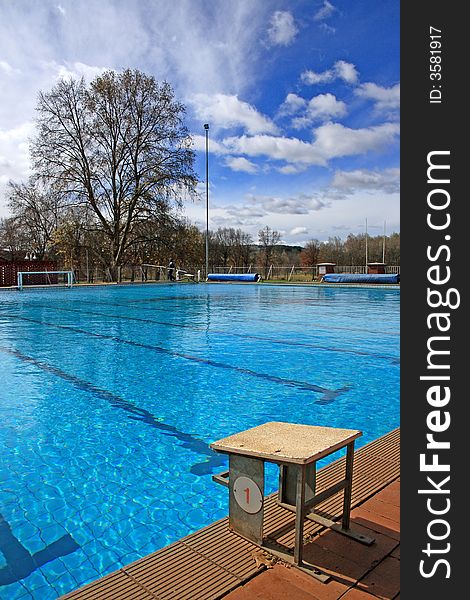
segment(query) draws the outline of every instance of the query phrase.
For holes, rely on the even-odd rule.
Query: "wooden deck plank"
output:
[[[98,598],[101,600],[126,600],[130,598],[137,600],[148,600],[156,598],[123,572],[120,570],[114,572],[67,595],[66,597],[79,598],[82,600],[95,600]]]

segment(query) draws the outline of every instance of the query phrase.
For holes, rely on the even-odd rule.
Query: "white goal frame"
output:
[[[64,285],[67,287],[71,288],[73,284],[74,275],[73,271],[17,271],[17,287],[19,290],[23,290],[23,275],[67,275],[67,282],[64,284],[49,284],[56,286]]]

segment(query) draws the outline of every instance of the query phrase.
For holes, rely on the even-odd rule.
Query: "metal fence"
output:
[[[299,282],[316,280],[320,277],[318,271],[318,266],[308,267],[303,267],[294,265],[288,266],[275,266],[277,265],[261,266],[251,265],[247,267],[225,267],[221,266],[212,268],[212,273],[227,274],[258,273],[262,279],[267,280],[295,281]],[[333,268],[336,273],[367,274],[367,267],[364,265],[341,266],[337,265]],[[385,274],[400,274],[400,267],[395,265],[385,266]]]
[[[125,265],[118,268],[117,279],[122,282],[153,282],[167,279],[167,268],[162,265],[155,265],[146,264],[142,265]],[[75,283],[108,283],[114,281],[109,269],[94,266],[87,269],[74,269],[74,279]]]
[[[250,265],[245,267],[221,266],[214,266],[209,269],[210,273],[230,274],[259,273],[261,280],[268,281],[305,282],[314,281],[319,279],[318,267],[302,267],[294,265],[288,266],[268,265],[270,266]],[[168,280],[167,267],[163,265],[143,264],[145,265],[123,265],[118,271],[118,277],[119,281],[127,283],[133,282],[138,283],[164,281]],[[98,267],[91,267],[87,269],[74,269],[74,283],[107,283],[113,280],[109,270]],[[178,280],[204,281],[206,276],[204,265],[199,267],[186,270],[178,267]],[[334,269],[336,273],[364,274],[368,271],[364,265],[342,266],[336,265]],[[400,274],[400,266],[389,265],[385,267],[385,274]]]

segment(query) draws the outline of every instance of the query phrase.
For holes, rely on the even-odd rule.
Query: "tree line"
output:
[[[350,233],[344,241],[338,237],[331,237],[325,242],[321,242],[315,239],[307,242],[299,257],[301,266],[309,267],[321,262],[330,262],[345,266],[362,266],[369,262],[384,262],[391,265],[400,265],[400,233],[393,233],[388,236],[372,236],[364,234],[355,235]]]
[[[205,261],[205,234],[183,217],[181,212],[184,202],[195,197],[198,180],[194,170],[194,155],[192,140],[184,123],[185,107],[177,101],[171,86],[139,71],[128,69],[120,73],[108,70],[87,85],[83,79],[60,80],[50,91],[38,94],[36,132],[30,144],[32,175],[26,183],[9,182],[8,200],[11,216],[0,221],[0,251],[3,259],[15,261],[27,258],[56,260],[63,268],[89,271],[98,268],[107,273],[110,280],[118,281],[122,265],[167,264],[171,258],[188,270],[200,269]],[[247,268],[253,263],[268,270],[270,264],[300,264],[308,266],[322,260],[345,264],[363,264],[363,241],[360,236],[349,236],[345,242],[333,237],[324,244],[312,239],[304,249],[282,246],[280,233],[266,226],[259,231],[257,241],[241,229],[222,228],[209,232],[210,266]],[[387,261],[399,264],[399,236],[395,234],[387,239]],[[368,237],[370,260],[379,260],[380,239]]]
[[[97,269],[112,276],[109,261],[109,242],[105,234],[98,228],[89,212],[83,208],[61,207],[56,196],[34,192],[27,184],[12,184],[10,186],[10,205],[13,215],[0,221],[0,257],[4,260],[15,262],[26,258],[57,261],[62,268],[79,271],[83,274],[92,272]],[[211,270],[217,268],[245,270],[255,266],[266,276],[271,265],[283,267],[299,266],[309,268],[320,262],[330,262],[346,266],[364,265],[366,258],[366,238],[364,234],[356,235],[350,234],[344,241],[338,237],[330,238],[326,241],[310,240],[303,246],[289,246],[281,243],[281,234],[267,226],[258,232],[257,240],[239,228],[219,228],[209,232],[209,265]],[[121,265],[139,266],[144,265],[167,265],[172,258],[179,267],[194,272],[205,267],[205,234],[188,221],[171,214],[162,214],[141,224],[139,234],[124,252]],[[383,256],[388,264],[400,265],[400,234],[394,233],[388,236],[367,236],[367,257],[369,262],[382,262]]]

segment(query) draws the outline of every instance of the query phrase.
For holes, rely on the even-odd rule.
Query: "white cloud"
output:
[[[194,93],[224,93],[229,94],[240,93],[249,88],[252,82],[252,71],[256,68],[261,52],[259,41],[260,32],[267,20],[268,7],[258,3],[254,4],[248,0],[241,0],[231,3],[217,3],[212,5],[209,13],[203,4],[196,6],[193,0],[180,0],[176,11],[174,3],[158,3],[158,10],[148,6],[143,11],[142,18],[146,19],[150,30],[147,42],[148,61],[157,67],[156,74],[160,80],[164,78],[174,84],[178,93],[185,99]]]
[[[220,227],[234,228],[241,228],[246,229],[247,225],[251,225],[253,222],[252,218],[241,218],[237,216],[233,215],[228,216],[224,213],[225,214],[212,214],[210,218],[210,228],[212,229]]]
[[[58,4],[56,7],[58,12],[63,16],[67,15],[66,14],[66,11],[64,7],[62,5]]]
[[[28,69],[29,85],[34,92],[38,90],[33,72],[38,60],[62,62],[65,55],[86,64],[103,64],[117,70],[129,66],[152,72],[158,80],[166,79],[173,84],[179,97],[184,98],[191,93],[240,93],[253,85],[253,75],[259,67],[259,61],[263,53],[260,37],[273,11],[267,3],[254,3],[250,0],[238,0],[232,3],[214,3],[209,11],[203,1],[179,0],[175,9],[175,3],[147,0],[117,3],[113,0],[90,0],[86,3],[74,2],[59,2],[52,5],[55,18],[51,18],[51,5],[46,2],[37,2],[29,9],[17,2],[0,25],[0,38],[2,42],[2,60]],[[63,9],[67,11],[63,19]]]
[[[270,22],[270,27],[268,30],[268,35],[271,45],[277,45],[288,46],[293,42],[298,32],[298,29],[291,13],[287,11],[276,11],[272,16]]]
[[[287,197],[259,195],[248,195],[250,206],[257,206],[262,208],[266,214],[271,213],[281,214],[300,215],[308,214],[312,211],[319,211],[328,206],[328,203],[316,197],[305,194],[298,194],[295,196]]]
[[[211,126],[220,129],[225,129],[235,127],[243,127],[247,132],[252,134],[261,133],[277,133],[277,126],[268,118],[260,113],[251,105],[241,100],[235,95],[229,95],[218,93],[213,95],[203,94],[195,94],[189,99],[194,108],[196,116],[203,121],[209,122]]]
[[[358,129],[351,129],[337,123],[328,123],[316,129],[315,134],[315,140],[313,145],[317,152],[326,160],[338,157],[357,155],[364,154],[371,151],[378,151],[395,141],[399,133],[399,126],[395,123],[386,123],[373,127]]]
[[[359,190],[375,192],[380,191],[387,194],[399,193],[400,183],[400,170],[397,168],[391,168],[380,171],[376,170],[373,171],[369,170],[336,171],[331,183],[331,187],[346,194],[352,194]]]
[[[230,150],[221,143],[211,137],[210,132],[209,133],[208,145],[209,147],[209,152],[218,155],[229,154]],[[192,137],[193,145],[193,149],[197,151],[205,152],[206,145],[205,139],[205,135],[193,134]]]
[[[293,93],[289,93],[283,103],[280,107],[278,112],[278,116],[288,116],[292,115],[296,113],[307,106],[307,101],[303,98]]]
[[[268,212],[272,213],[291,214],[308,214],[309,210],[306,202],[298,198],[281,198],[275,197],[265,199],[262,203],[263,208]]]
[[[295,236],[308,234],[309,232],[308,228],[300,226],[296,227],[295,227],[289,231],[289,235]]]
[[[248,136],[244,135],[240,137],[231,137],[223,140],[223,144],[233,152],[250,156],[265,156],[277,160],[282,160],[294,163],[298,162],[312,165],[314,164],[326,166],[326,161],[319,151],[318,152],[312,143],[305,142],[297,138],[278,137],[265,135]]]
[[[328,18],[337,10],[336,7],[331,4],[328,0],[324,0],[322,7],[318,9],[314,16],[314,20],[316,21],[320,21]]]
[[[338,101],[334,95],[329,93],[316,96],[311,99],[308,105],[308,113],[312,118],[336,117],[340,117],[346,115],[346,104],[342,101]]]
[[[82,76],[88,83],[98,76],[103,74],[109,68],[102,66],[89,65],[78,61],[71,63],[66,62],[62,63],[58,63],[54,61],[42,63],[44,69],[51,72],[56,79],[81,79]]]
[[[34,130],[34,124],[31,122],[25,122],[9,130],[0,130],[0,158],[2,158],[0,165],[0,174],[6,181],[17,177],[24,180],[29,174],[29,139]]]
[[[337,100],[333,94],[329,93],[313,97],[308,103],[305,115],[294,119],[292,122],[293,128],[302,128],[309,125],[316,120],[327,120],[331,118],[339,118],[343,116],[347,113],[346,104],[342,101]]]
[[[29,151],[29,144],[28,140],[34,131],[34,126],[32,122],[23,122],[22,124],[7,130],[0,129],[0,195],[4,200],[4,204],[6,204],[7,194],[7,185],[10,180],[19,181],[25,181],[30,174]],[[8,212],[6,208],[0,205],[0,216],[7,216]]]
[[[337,77],[350,84],[355,84],[358,79],[358,73],[354,65],[343,60],[338,60],[334,65],[334,70],[337,75]]]
[[[306,84],[310,85],[314,85],[316,84],[332,82],[335,78],[334,71],[330,69],[321,73],[317,73],[312,70],[308,70],[301,73],[301,81]]]
[[[358,74],[356,66],[343,60],[337,60],[332,68],[320,73],[317,73],[312,70],[304,71],[301,75],[301,81],[306,84],[311,85],[326,83],[329,83],[337,79],[340,79],[349,84],[355,84],[358,80]]]
[[[234,171],[238,171],[245,172],[251,174],[255,174],[258,170],[257,165],[243,157],[227,157],[225,161],[226,166],[227,166]]]
[[[299,243],[299,236],[307,236],[311,230],[310,223],[315,224],[322,219],[324,214],[329,214],[330,202],[315,196],[300,193],[292,196],[247,194],[241,201],[224,206],[219,205],[211,212],[210,219],[211,227],[241,227],[257,240],[259,229],[267,225],[281,233],[283,237],[292,238],[288,243]],[[200,222],[202,227],[203,221],[203,215],[201,210]]]
[[[0,61],[0,72],[2,72],[8,76],[10,76],[14,74],[15,73],[19,73],[19,70],[12,67],[7,61],[1,60]]]
[[[348,128],[338,123],[327,123],[314,130],[315,141],[311,142],[306,142],[297,138],[292,138],[264,135],[229,137],[221,141],[222,146],[231,153],[253,157],[258,156],[264,156],[271,159],[284,161],[295,166],[299,164],[310,165],[327,166],[329,160],[340,157],[360,155],[373,151],[377,151],[396,141],[399,133],[399,126],[395,123],[386,123],[369,128],[355,129]]]
[[[243,218],[255,218],[264,216],[268,213],[262,205],[257,203],[254,197],[248,197],[248,203],[240,205],[233,205],[225,207],[226,213],[233,216],[237,216]]]
[[[326,32],[328,34],[332,34],[336,33],[336,28],[333,27],[325,23],[321,23],[319,26],[319,28]]]
[[[319,211],[329,206],[329,202],[326,202],[317,198],[312,198],[310,202],[311,209],[315,211]]]
[[[369,82],[362,84],[355,90],[355,94],[360,97],[372,100],[375,102],[375,108],[380,111],[387,110],[394,110],[399,108],[400,104],[400,84],[397,84],[391,87],[387,88],[379,86],[377,84]]]
[[[277,171],[282,174],[289,175],[293,174],[297,174],[304,171],[308,168],[308,165],[298,165],[288,164],[278,168],[277,167]]]

